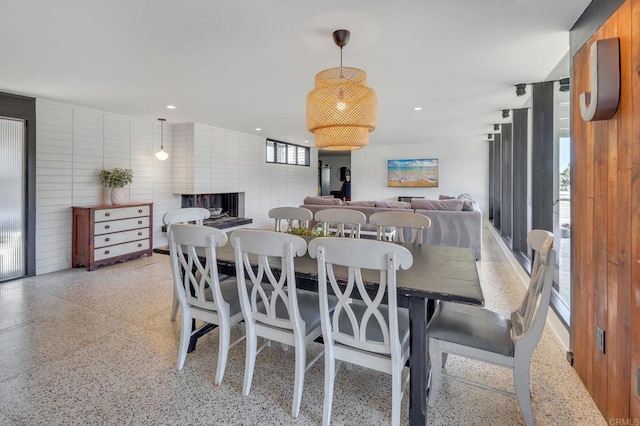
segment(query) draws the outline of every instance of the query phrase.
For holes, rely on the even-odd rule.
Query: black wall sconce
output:
[[[503,110],[502,111],[502,118],[508,118],[509,116],[509,111],[511,110],[505,109]]]
[[[526,94],[526,84],[522,83],[524,84],[519,84],[515,85],[516,89],[516,94],[518,97]]]
[[[494,130],[497,131],[499,130],[500,126],[499,124],[494,124]]]
[[[493,135],[492,133],[488,133],[488,138],[489,140],[493,139]]]
[[[562,92],[568,92],[570,89],[570,78],[565,78],[560,80],[559,81],[559,90]]]

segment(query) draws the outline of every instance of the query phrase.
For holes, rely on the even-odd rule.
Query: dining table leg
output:
[[[410,370],[410,394],[409,417],[409,424],[413,426],[424,426],[426,423],[426,387],[428,366],[427,351],[426,327],[427,317],[427,300],[419,297],[409,297],[409,306],[411,350],[409,362]]]

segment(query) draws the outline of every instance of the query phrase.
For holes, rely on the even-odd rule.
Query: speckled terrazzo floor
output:
[[[213,385],[217,348],[217,331],[201,339],[195,352],[188,355],[184,369],[178,373],[175,369],[179,322],[170,322],[171,283],[167,257],[157,255],[92,271],[74,269],[0,284],[0,425],[196,424],[321,424],[324,365],[316,364],[307,372],[300,416],[296,420],[290,416],[291,396],[293,384],[293,350],[284,351],[276,344],[259,354],[251,393],[247,398],[241,395],[244,360],[244,343],[239,344],[230,351],[224,382],[218,387]],[[531,383],[536,425],[602,425],[606,424],[551,334],[547,330],[534,354]],[[506,425],[523,424],[516,399],[459,383],[444,381],[435,410],[429,412],[429,425],[451,424]],[[342,367],[337,376],[332,419],[335,425],[378,425],[390,422],[390,381],[387,375],[356,367],[349,371]],[[517,304],[524,291],[513,270],[489,232],[484,230],[483,260],[477,263],[488,308],[507,314]],[[446,366],[450,373],[465,375],[512,390],[510,370],[452,357]],[[407,424],[408,399],[406,393],[403,402],[403,424]],[[310,353],[321,351],[322,345],[313,344]],[[241,326],[234,328],[235,335],[242,335]]]

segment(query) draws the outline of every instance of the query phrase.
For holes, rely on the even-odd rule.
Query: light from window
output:
[[[293,165],[310,166],[310,148],[273,140],[267,138],[266,143],[266,162],[270,163],[289,164]]]

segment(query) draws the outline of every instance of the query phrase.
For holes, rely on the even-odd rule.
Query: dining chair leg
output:
[[[306,349],[303,340],[299,342],[296,342],[295,351],[295,369],[294,390],[292,408],[292,417],[296,418],[299,414],[303,390],[306,362]]]
[[[189,345],[191,334],[191,326],[192,322],[190,317],[183,311],[181,327],[181,333],[180,337],[178,353],[177,362],[177,370],[181,370],[184,365]]]
[[[534,425],[531,403],[530,384],[530,359],[523,359],[515,358],[513,371],[514,383],[516,394],[524,420],[526,426],[530,426]]]
[[[443,366],[442,353],[439,340],[429,339],[429,353],[431,364],[431,384],[428,399],[428,407],[433,408],[440,389],[442,378],[442,370]]]
[[[215,385],[220,385],[223,379],[224,375],[227,358],[229,349],[230,341],[230,326],[221,321],[218,328],[219,332],[219,349],[217,365],[216,370],[215,381]]]
[[[400,423],[400,414],[402,398],[402,392],[403,388],[402,379],[402,366],[395,362],[392,366],[392,426],[398,426]]]
[[[175,321],[176,319],[179,306],[179,303],[175,287],[173,289],[173,299],[171,315],[171,321]]]
[[[246,396],[248,395],[251,387],[257,353],[257,337],[252,327],[246,326],[246,346],[245,365],[245,369],[243,385],[243,395]]]
[[[329,426],[331,417],[333,395],[335,375],[335,360],[329,351],[325,351],[325,367],[324,390],[323,415],[322,422],[323,426]]]
[[[442,368],[444,368],[446,364],[448,356],[448,353],[444,352],[445,353],[441,353],[442,357]]]

